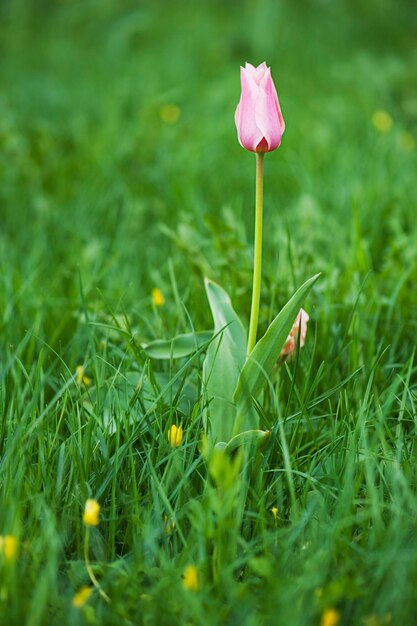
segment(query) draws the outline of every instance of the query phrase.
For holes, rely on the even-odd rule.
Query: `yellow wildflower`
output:
[[[152,596],[149,594],[144,593],[139,596],[142,601],[148,602],[152,600]]]
[[[82,365],[78,365],[76,369],[76,381],[78,385],[81,385],[83,382],[85,386],[90,386],[91,382],[90,378],[84,374],[84,368]]]
[[[158,288],[153,288],[152,291],[152,301],[154,305],[154,306],[159,307],[164,305],[165,301],[164,295],[163,295],[162,291]]]
[[[184,589],[191,591],[197,591],[199,587],[198,578],[198,573],[197,568],[193,565],[188,565],[185,569],[183,575],[183,580],[182,582]]]
[[[170,520],[168,516],[165,513],[163,517],[164,518],[165,526],[165,532],[167,535],[171,535],[173,530],[174,530],[176,525],[174,521]]]
[[[88,526],[96,526],[99,524],[100,506],[98,502],[94,499],[87,499],[83,516],[84,523]]]
[[[171,125],[176,123],[179,119],[181,114],[181,110],[177,105],[173,104],[165,104],[160,110],[160,116],[162,121],[167,124]]]
[[[17,554],[17,546],[18,548],[17,539],[13,535],[9,535],[1,536],[0,534],[0,552],[3,556],[5,561],[12,562],[15,558]]]
[[[408,151],[412,151],[415,147],[415,142],[414,138],[412,134],[408,132],[402,132],[400,136],[400,145],[403,150]]]
[[[168,440],[172,448],[173,447],[177,447],[181,444],[183,437],[183,430],[181,426],[177,427],[176,425],[172,425],[172,426],[168,431]]]
[[[275,521],[277,521],[279,514],[278,508],[274,506],[274,507],[271,508],[271,512],[273,516]]]
[[[372,123],[375,129],[380,133],[384,134],[388,133],[391,129],[393,125],[393,120],[389,113],[383,110],[378,110],[373,113],[372,118]]]
[[[322,615],[321,619],[320,626],[337,626],[340,620],[340,612],[333,608],[328,608],[330,609],[326,609]]]
[[[379,618],[374,614],[367,617],[363,618],[362,623],[363,621],[364,626],[387,626],[391,623],[392,619],[392,615],[391,613],[387,613],[385,614]]]
[[[81,587],[77,593],[73,596],[71,604],[75,608],[80,608],[84,606],[89,599],[93,592],[93,587],[92,587],[86,585]]]

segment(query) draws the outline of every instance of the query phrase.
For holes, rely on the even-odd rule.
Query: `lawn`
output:
[[[412,626],[417,622],[417,185],[417,12],[412,0],[286,0],[152,0],[2,0],[0,14],[0,626],[132,625],[323,626]],[[205,289],[205,277],[224,289],[247,330],[251,304],[256,159],[238,144],[233,116],[240,96],[239,67],[246,62],[270,65],[287,127],[280,148],[265,156],[263,271],[258,338],[304,281],[321,272],[302,305],[310,317],[305,345],[291,358],[278,360],[251,409],[266,435],[259,446],[248,440],[231,451],[214,449],[203,363],[212,345],[213,321]],[[170,338],[185,334],[194,339],[194,350],[177,355]],[[83,518],[87,499],[98,502],[101,510]]]

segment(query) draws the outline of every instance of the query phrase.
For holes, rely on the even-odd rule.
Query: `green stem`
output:
[[[247,352],[248,357],[256,343],[259,310],[261,283],[262,255],[262,232],[263,210],[263,171],[264,153],[256,153],[256,190],[255,213],[254,261],[253,278],[252,300]]]
[[[92,569],[88,554],[89,542],[90,533],[90,529],[88,526],[86,529],[84,545],[84,557],[86,569],[90,579],[96,589],[106,602],[110,604],[110,599],[108,595],[104,592],[99,583]]]

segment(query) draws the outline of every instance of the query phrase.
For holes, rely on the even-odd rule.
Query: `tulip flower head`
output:
[[[235,119],[240,145],[251,152],[269,152],[275,150],[280,144],[285,125],[281,111],[275,86],[271,76],[270,69],[265,62],[256,67],[249,63],[245,63],[245,68],[241,67],[241,97],[235,113]]]
[[[300,348],[304,346],[307,332],[307,323],[309,319],[309,315],[307,313],[304,309],[300,309],[289,335],[288,336],[285,344],[281,352],[281,357],[286,357],[292,355],[296,353],[298,339],[298,335],[300,332]]]
[[[87,499],[85,506],[83,518],[84,524],[88,526],[96,526],[99,524],[100,506],[98,502],[94,499]]]

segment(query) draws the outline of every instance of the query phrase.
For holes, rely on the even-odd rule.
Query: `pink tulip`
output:
[[[235,120],[240,144],[246,149],[253,152],[269,152],[274,150],[280,145],[285,126],[284,120],[281,112],[277,94],[271,75],[270,69],[265,62],[256,67],[246,62],[245,68],[241,67],[241,97],[235,113]]]
[[[307,323],[309,320],[309,316],[305,310],[301,308],[296,318],[292,328],[288,336],[285,344],[281,352],[281,357],[285,357],[290,355],[294,355],[296,352],[298,340],[298,334],[300,331],[300,348],[304,346],[307,332]]]

